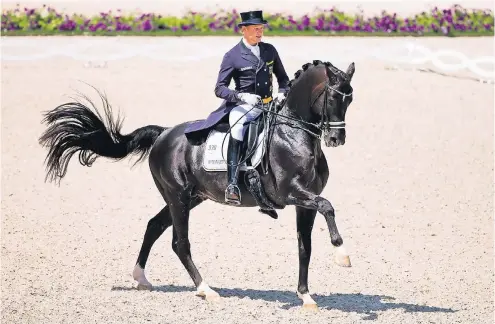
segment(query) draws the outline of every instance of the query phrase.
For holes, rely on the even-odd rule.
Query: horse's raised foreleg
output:
[[[303,301],[303,308],[317,309],[317,305],[310,295],[308,287],[308,271],[311,255],[311,236],[316,214],[316,210],[312,209],[307,209],[302,207],[296,206],[297,222],[297,232],[299,256],[299,275],[297,293],[298,297]]]
[[[335,262],[340,266],[347,267],[351,267],[350,259],[343,245],[343,240],[340,235],[335,220],[335,212],[333,207],[330,202],[326,199],[308,192],[301,191],[296,195],[291,195],[288,200],[289,204],[316,210],[323,215],[326,221],[332,243],[336,248]]]
[[[197,289],[196,295],[204,297],[209,301],[219,299],[220,297],[218,293],[211,289],[201,276],[192,259],[190,248],[190,242],[188,237],[189,225],[189,213],[190,211],[186,204],[179,202],[178,203],[171,205],[171,211],[173,223],[173,231],[172,248],[189,274]]]

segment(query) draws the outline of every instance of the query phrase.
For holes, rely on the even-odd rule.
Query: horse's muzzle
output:
[[[345,140],[346,136],[345,129],[339,129],[337,130],[330,130],[324,137],[324,141],[326,146],[329,147],[337,147],[345,144]]]

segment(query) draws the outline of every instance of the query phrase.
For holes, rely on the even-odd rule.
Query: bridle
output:
[[[317,127],[321,133],[322,133],[331,129],[345,129],[345,125],[346,125],[345,121],[330,121],[328,115],[328,91],[332,90],[336,92],[342,96],[342,102],[344,102],[345,98],[352,95],[352,90],[350,94],[344,93],[330,85],[330,81],[328,79],[325,81],[320,83],[313,89],[312,93],[321,88],[323,89],[316,95],[315,100],[311,100],[310,109],[311,109],[319,98],[324,94],[324,106],[322,110],[322,117],[320,122]]]
[[[327,114],[328,102],[328,94],[329,90],[334,91],[342,96],[342,100],[344,103],[346,97],[352,96],[353,92],[345,93],[337,89],[333,86],[330,83],[326,69],[325,70],[326,80],[321,82],[312,90],[312,94],[317,90],[321,89],[310,103],[310,111],[318,99],[324,94],[324,105],[320,122],[318,123],[309,122],[304,120],[293,111],[287,110],[292,114],[294,114],[297,118],[275,112],[276,108],[274,108],[276,100],[272,100],[268,104],[264,104],[262,101],[258,104],[251,108],[251,110],[255,108],[262,110],[266,114],[264,118],[267,122],[268,129],[270,129],[273,124],[271,115],[282,117],[293,121],[297,123],[284,122],[277,123],[275,118],[275,124],[286,124],[292,127],[301,129],[320,140],[322,135],[326,132],[332,129],[345,129],[346,124],[345,121],[330,121]],[[255,153],[258,146],[267,141],[262,141],[256,145],[256,148],[243,160],[238,163],[237,166],[242,164]],[[307,125],[316,128],[317,132],[314,132],[308,128],[300,125],[299,124]],[[279,105],[283,107],[286,107],[287,97]],[[224,138],[224,142],[226,138],[232,127],[230,127]],[[222,145],[222,158],[225,160],[223,156],[223,142]],[[247,111],[244,115],[248,113]]]
[[[321,89],[310,103],[310,110],[319,98],[324,94],[324,106],[321,121],[318,123],[309,122],[304,120],[293,111],[289,110],[290,113],[294,114],[297,118],[275,112],[275,100],[270,101],[268,104],[261,103],[261,105],[255,105],[252,109],[256,108],[263,111],[267,114],[264,118],[268,120],[267,125],[269,129],[273,124],[271,115],[282,117],[293,121],[297,123],[285,122],[274,122],[277,124],[285,124],[295,128],[301,129],[320,140],[322,135],[331,129],[345,129],[346,124],[345,121],[329,121],[328,114],[327,116],[328,94],[329,90],[334,91],[343,96],[342,101],[345,101],[345,97],[352,96],[352,92],[347,94],[331,86],[327,77],[327,80],[321,82],[313,89],[312,94],[317,90]],[[254,154],[257,148],[263,141],[256,145],[256,149],[253,149],[250,155],[246,156],[244,160],[240,161],[237,165],[241,165],[243,163]],[[299,124],[307,125],[316,128],[317,132],[314,132],[308,128],[300,125]],[[282,101],[281,106],[286,106],[287,98]],[[225,136],[224,141],[230,131],[231,127],[230,127]],[[222,158],[225,160],[223,156],[223,142],[222,145]],[[268,105],[268,109],[264,107]]]
[[[312,94],[318,91],[314,97],[310,102],[310,108],[311,110],[319,98],[324,94],[324,105],[320,122],[318,123],[309,122],[304,120],[293,111],[290,112],[298,117],[297,118],[277,113],[273,111],[260,108],[271,114],[295,121],[295,122],[315,128],[318,131],[314,132],[306,127],[302,127],[296,124],[288,122],[281,124],[286,124],[296,128],[299,128],[304,130],[320,140],[322,135],[332,129],[345,129],[346,124],[345,121],[330,121],[327,113],[328,109],[328,93],[330,90],[336,92],[342,96],[342,101],[344,102],[346,97],[352,96],[352,91],[349,93],[345,93],[335,88],[334,86],[330,85],[330,81],[327,76],[326,81],[322,81],[313,89]],[[282,105],[285,105],[287,99],[285,99]]]

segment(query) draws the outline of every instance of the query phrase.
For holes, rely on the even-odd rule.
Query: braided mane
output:
[[[349,76],[345,73],[337,68],[329,62],[324,62],[320,60],[313,60],[313,62],[310,62],[303,64],[301,69],[297,70],[294,74],[294,79],[290,80],[288,83],[289,88],[291,88],[297,81],[301,74],[302,74],[306,71],[311,67],[320,65],[324,65],[333,73],[334,77],[339,77],[345,80],[349,80]]]

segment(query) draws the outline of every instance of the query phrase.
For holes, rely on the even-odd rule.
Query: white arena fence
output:
[[[51,41],[4,37],[2,41],[1,61],[32,61],[62,57],[83,61],[86,67],[105,67],[109,62],[137,57],[174,62],[182,62],[199,61],[211,58],[221,58],[228,46],[199,48],[203,44],[182,39],[170,39],[154,41],[150,44],[136,43],[120,38],[88,39],[75,39],[68,42],[65,38],[61,44],[59,40]],[[284,51],[284,56],[310,61],[316,57],[327,57],[331,55],[330,61],[337,63],[359,62],[365,60],[378,60],[392,65],[385,68],[404,70],[408,69],[437,73],[442,75],[469,79],[485,83],[495,84],[494,74],[495,56],[469,57],[462,52],[446,49],[434,50],[412,41],[405,41],[401,43],[397,42],[387,46],[380,45],[372,49],[357,42],[350,46],[331,46],[312,49],[310,54],[306,54],[302,51]],[[191,46],[198,49],[191,51]]]

